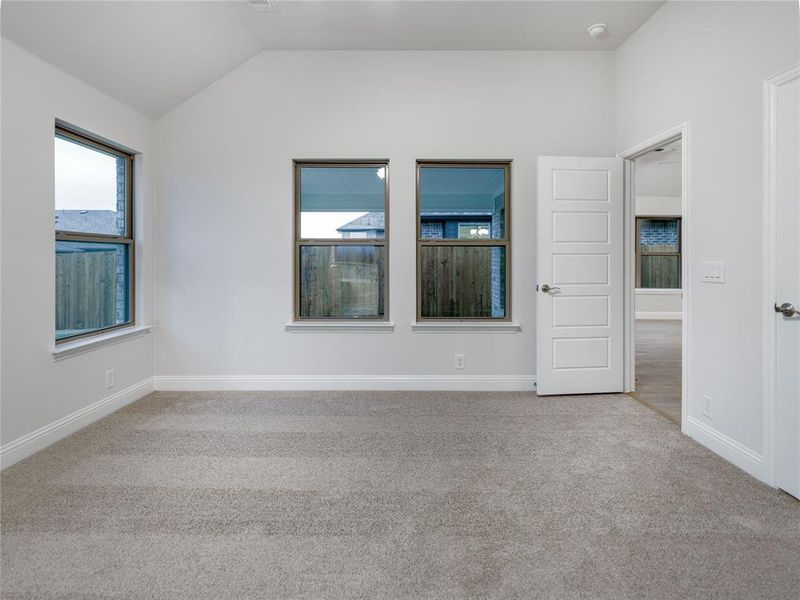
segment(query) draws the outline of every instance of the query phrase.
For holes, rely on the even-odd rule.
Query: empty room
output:
[[[0,599],[448,599],[786,599],[800,596],[800,19],[797,1],[573,0],[382,0],[74,1],[2,0],[0,15]]]

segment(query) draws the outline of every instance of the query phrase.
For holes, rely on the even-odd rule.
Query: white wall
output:
[[[0,391],[2,418],[1,433],[4,466],[49,443],[102,412],[144,393],[147,386],[120,397],[118,401],[55,429],[41,429],[151,378],[153,359],[151,334],[55,362],[51,352],[55,331],[54,287],[54,120],[58,118],[143,153],[138,159],[137,268],[139,279],[137,305],[144,316],[152,312],[152,253],[147,251],[152,214],[152,187],[150,174],[153,122],[3,39],[2,44],[2,187],[1,238],[2,272],[2,382]],[[111,390],[105,390],[104,372],[112,367],[116,372],[116,384]]]
[[[687,120],[688,124],[689,184],[690,259],[689,338],[689,434],[763,480],[769,480],[769,451],[763,431],[765,419],[762,391],[762,233],[762,81],[769,75],[798,61],[798,16],[796,3],[731,3],[668,2],[616,52],[617,151],[623,151]],[[700,265],[703,260],[725,260],[726,284],[703,284],[700,280]],[[701,393],[713,397],[713,418],[703,416]]]
[[[177,387],[235,385],[230,379],[214,384],[195,376],[256,377],[299,377],[298,388],[313,386],[317,377],[348,375],[392,378],[359,384],[371,387],[458,386],[444,378],[485,376],[489,387],[530,387],[535,368],[534,290],[535,172],[537,154],[611,155],[613,148],[613,55],[609,53],[531,52],[265,52],[159,120],[162,169],[158,225],[162,242],[157,307],[160,322],[156,346],[156,385],[171,385],[157,376],[178,376]],[[283,326],[291,319],[292,211],[292,158],[384,158],[390,158],[390,319],[397,325],[394,333],[286,333]],[[415,316],[415,162],[419,158],[513,158],[512,319],[523,327],[521,334],[413,333],[410,328]],[[466,371],[454,371],[454,353],[466,354]],[[360,383],[347,381],[340,386],[351,387]]]
[[[635,292],[635,318],[640,319],[661,320],[665,319],[670,320],[680,320],[682,317],[682,292],[678,290],[656,289],[637,289]]]
[[[681,196],[646,196],[637,194],[635,201],[635,216],[681,216],[682,210],[682,200]]]

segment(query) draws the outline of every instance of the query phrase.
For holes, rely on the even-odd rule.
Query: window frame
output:
[[[390,228],[389,209],[390,205],[389,168],[389,159],[293,159],[293,275],[293,322],[349,323],[366,321],[380,323],[389,321],[389,244]],[[383,315],[375,316],[327,317],[305,317],[300,315],[300,270],[301,266],[300,255],[303,246],[377,246],[383,248],[384,273],[383,278]],[[382,238],[301,238],[301,169],[306,168],[333,168],[384,168],[384,234]]]
[[[511,322],[512,318],[511,235],[511,216],[512,194],[511,188],[513,159],[489,159],[485,160],[467,159],[444,160],[440,159],[417,159],[416,164],[416,278],[416,321],[432,323],[440,322],[459,323],[488,323]],[[422,289],[421,248],[425,246],[442,246],[467,247],[474,246],[503,247],[505,256],[505,294],[504,317],[427,317],[422,315]],[[422,238],[421,233],[422,222],[420,177],[422,168],[469,168],[504,169],[504,236],[500,238],[478,239],[468,239]]]
[[[683,288],[682,255],[682,216],[669,216],[659,215],[653,216],[641,215],[635,217],[635,289],[681,291]],[[641,287],[642,276],[641,271],[641,259],[642,255],[651,256],[678,256],[678,287],[672,288],[645,288]],[[664,221],[677,221],[678,237],[678,248],[677,252],[648,252],[642,253],[640,249],[641,231],[641,223],[643,220]]]
[[[54,139],[61,138],[125,160],[126,177],[125,226],[124,235],[117,235],[79,232],[55,229],[55,241],[123,244],[127,245],[128,267],[128,321],[82,333],[54,339],[56,346],[77,340],[101,335],[116,330],[135,327],[136,323],[136,290],[134,215],[134,156],[131,152],[57,122],[54,131]]]

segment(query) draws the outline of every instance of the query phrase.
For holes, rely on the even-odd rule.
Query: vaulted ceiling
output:
[[[263,50],[614,50],[662,5],[664,0],[571,1],[567,0],[493,1],[338,1],[277,0],[277,12],[252,12],[245,0],[216,1],[51,1],[3,0],[1,10],[3,36],[95,87],[151,117],[159,117]],[[586,26],[600,21],[610,26],[607,38],[595,41],[586,34]]]

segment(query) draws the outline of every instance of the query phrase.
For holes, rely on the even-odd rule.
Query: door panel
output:
[[[563,169],[553,169],[552,173],[553,191],[552,199],[556,201],[567,201],[571,200],[607,202],[609,195],[609,182],[606,172],[579,168],[575,169],[565,168]]]
[[[553,212],[553,241],[557,243],[578,242],[608,242],[610,233],[609,226],[608,214],[592,212]]]
[[[610,279],[609,268],[609,254],[559,254],[553,253],[551,285],[569,284],[576,285],[608,284]]]
[[[582,393],[622,392],[623,388],[623,201],[622,160],[614,158],[540,157],[538,167],[538,204],[537,381],[537,391],[541,395]],[[542,283],[559,288],[546,292],[542,290]]]
[[[609,323],[609,300],[607,296],[577,296],[563,297],[555,296],[553,300],[553,324],[555,328],[563,327],[592,326],[607,327]]]
[[[800,149],[798,145],[800,138],[800,80],[796,78],[776,88],[776,99],[775,179],[776,207],[776,300],[779,305],[787,301],[800,309]],[[800,499],[800,314],[788,317],[775,312],[776,324],[776,424],[775,441],[777,486]]]
[[[609,337],[589,338],[577,338],[561,337],[553,339],[553,366],[556,371],[568,369],[607,369],[609,365]]]

